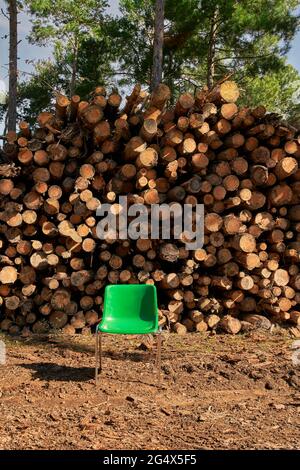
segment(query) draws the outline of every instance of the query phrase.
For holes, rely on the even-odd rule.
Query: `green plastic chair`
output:
[[[155,365],[158,370],[158,377],[160,382],[161,356],[161,330],[158,324],[158,310],[156,286],[145,284],[131,284],[129,285],[109,285],[105,287],[103,316],[101,322],[97,325],[96,332],[95,357],[96,362],[95,371],[95,378],[96,384],[98,383],[99,373],[102,369],[102,333],[117,334],[135,335],[146,334],[154,334],[158,336],[158,341]]]

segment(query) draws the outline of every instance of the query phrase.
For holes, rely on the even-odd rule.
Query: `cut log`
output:
[[[241,323],[238,319],[233,317],[229,315],[227,315],[221,319],[220,324],[221,328],[228,333],[233,334],[237,334],[241,329]]]

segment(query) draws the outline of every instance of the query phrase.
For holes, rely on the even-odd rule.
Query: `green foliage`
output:
[[[214,15],[216,19],[216,36],[213,45],[214,81],[231,73],[242,89],[242,102],[253,107],[261,102],[271,111],[279,112],[296,120],[299,113],[299,73],[285,62],[285,57],[299,25],[299,18],[296,13],[300,4],[298,0],[165,0],[164,69],[164,82],[170,86],[175,97],[184,90],[192,90],[207,83],[208,57],[211,44],[210,31]],[[108,4],[107,0],[27,0],[27,5],[33,17],[33,27],[30,42],[41,45],[53,45],[53,61],[40,62],[33,77],[20,85],[20,111],[29,119],[43,109],[50,108],[55,89],[68,94],[76,92],[84,99],[95,85],[101,84],[127,86],[131,88],[136,81],[145,86],[149,86],[151,74],[155,0],[120,0],[120,15],[113,19],[105,11]]]
[[[271,71],[266,73],[262,76],[258,75],[248,75],[241,79],[242,89],[242,95],[241,99],[244,104],[254,106],[263,105],[267,107],[268,111],[278,113],[285,117],[289,117],[295,113],[298,106],[297,105],[300,99],[300,78],[298,72],[290,65],[285,64],[283,59],[279,70],[274,72]]]
[[[120,2],[120,9],[122,16],[111,23],[110,33],[113,36],[115,45],[113,53],[117,59],[117,72],[120,77],[119,83],[122,85],[137,82],[149,85],[151,74],[152,52],[154,16],[154,0],[125,0]]]
[[[50,110],[54,103],[54,97],[57,92],[66,93],[68,90],[71,72],[70,67],[68,67],[68,57],[62,55],[60,60],[52,61],[41,61],[35,65],[35,72],[29,79],[20,84],[18,93],[19,113],[28,122],[35,124],[37,113],[46,110]],[[91,39],[87,39],[80,44],[78,56],[77,73],[77,80],[74,93],[79,94],[82,99],[87,99],[92,89],[101,84],[109,85],[113,85],[112,77],[113,73],[109,60],[104,60],[106,54],[109,54],[105,38],[102,42]],[[93,50],[93,61],[90,60],[90,51]]]
[[[31,15],[32,21],[32,30],[28,38],[30,43],[42,46],[53,45],[53,59],[46,61],[41,61],[36,64],[34,74],[19,85],[19,111],[28,121],[33,122],[36,114],[41,111],[50,108],[56,92],[58,91],[69,95],[77,93],[84,99],[91,90],[97,84],[111,80],[112,72],[112,62],[110,38],[107,32],[107,26],[110,22],[110,18],[104,13],[108,4],[106,0],[28,0],[27,8]]]
[[[50,109],[54,98],[55,92],[62,92],[66,85],[64,77],[60,68],[55,64],[50,61],[42,61],[36,64],[35,72],[30,79],[19,84],[18,91],[18,110],[20,118],[24,119],[33,125],[36,124],[36,119],[37,113]]]
[[[101,38],[95,39],[92,38],[83,40],[80,44],[78,55],[78,78],[75,90],[75,92],[84,98],[98,85],[104,85],[108,87],[111,87],[115,85],[113,64],[111,58],[111,46],[110,39],[107,35]]]
[[[40,45],[47,45],[52,44],[54,48],[54,59],[56,64],[62,66],[66,77],[69,81],[69,87],[65,87],[65,91],[72,94],[76,87],[78,76],[79,49],[84,49],[84,45],[89,41],[94,43],[99,40],[99,46],[104,42],[105,34],[104,28],[105,20],[105,9],[108,5],[107,0],[30,0],[28,3],[30,12],[33,17],[32,21],[33,25],[31,34],[29,37],[30,42]],[[94,60],[94,54],[90,54],[91,61]]]
[[[177,75],[182,75],[177,71],[188,70],[198,79],[199,68],[206,68],[204,62],[208,52],[209,32],[210,22],[215,8],[218,8],[216,51],[217,75],[222,75],[225,69],[235,68],[237,61],[240,66],[252,59],[257,62],[265,56],[279,55],[287,52],[290,42],[296,31],[298,24],[298,19],[293,12],[299,3],[295,0],[245,0],[241,1],[233,0],[183,0],[176,2],[166,0],[166,29],[165,54],[171,54],[176,65]],[[126,29],[128,36],[124,39],[133,38],[140,32],[145,48],[140,46],[136,54],[134,47],[131,52],[131,56],[123,58],[124,63],[133,62],[132,56],[139,55],[141,61],[143,54],[147,58],[151,49],[153,30],[153,19],[149,27],[150,14],[148,10],[150,2],[146,2],[147,7],[143,8],[144,2],[121,0],[122,22],[122,32]],[[165,60],[165,75],[168,76],[168,60]],[[151,68],[151,60],[147,60],[148,68]],[[263,48],[262,54],[258,53]]]
[[[104,20],[104,11],[108,4],[106,0],[29,0],[28,2],[30,11],[33,16],[32,42],[43,44],[48,43],[49,38],[55,45],[61,45],[60,41],[72,40],[76,37],[78,40],[83,39],[88,36],[96,36],[101,34],[101,26]]]
[[[269,107],[273,109],[277,107],[285,115],[295,101],[295,90],[299,84],[296,70],[286,65],[283,59],[297,30],[299,19],[295,12],[300,3],[298,0],[182,0],[178,1],[166,0],[165,9],[164,72],[164,80],[172,89],[175,95],[185,89],[193,90],[198,86],[202,86],[206,83],[208,67],[208,53],[210,45],[210,29],[213,16],[216,11],[216,38],[214,44],[214,81],[234,72],[234,79],[244,86],[249,104],[256,104],[260,98]],[[154,1],[120,0],[121,16],[115,21],[114,32],[119,51],[115,51],[120,65],[125,74],[119,83],[131,83],[136,80],[147,86],[151,75]],[[258,83],[264,91],[258,92]],[[279,94],[280,87],[284,87],[284,92]],[[267,79],[262,83],[264,75]]]

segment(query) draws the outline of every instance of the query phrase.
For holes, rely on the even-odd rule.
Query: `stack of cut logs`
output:
[[[158,290],[161,323],[180,334],[190,331],[220,330],[235,333],[246,327],[254,312],[275,321],[300,326],[300,168],[300,142],[297,131],[261,106],[251,109],[235,105],[239,95],[236,83],[227,80],[216,85],[212,90],[202,89],[193,94],[185,93],[179,97],[174,107],[169,107],[170,89],[162,83],[149,97],[137,84],[121,110],[121,96],[115,91],[108,94],[102,86],[95,89],[88,102],[75,95],[70,99],[57,94],[55,111],[40,113],[35,129],[21,121],[19,134],[8,132],[2,153],[14,166],[0,172],[0,299],[1,303],[0,328],[12,334],[44,333],[53,328],[72,334],[76,332],[90,333],[101,316],[104,288],[107,284],[154,283]],[[148,208],[155,203],[205,204],[205,236],[203,248],[192,251],[186,249],[185,238],[168,240],[97,238],[96,229],[98,221],[96,210],[101,203],[111,203],[114,211],[119,211],[118,199],[121,194],[128,196],[130,203],[144,203]]]

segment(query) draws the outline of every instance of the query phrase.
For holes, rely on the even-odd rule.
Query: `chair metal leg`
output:
[[[161,354],[162,336],[161,331],[160,331],[157,336],[157,351],[155,365],[157,369],[158,375],[158,383],[160,386],[161,376]]]
[[[102,337],[102,333],[98,331],[96,332],[95,351],[95,381],[97,386],[98,382],[99,372],[101,373],[102,367],[102,340],[101,342]]]
[[[157,346],[156,350],[155,363],[155,368],[157,368],[158,364],[158,343],[159,339],[157,338],[161,335],[160,334],[161,333],[156,334],[156,340]]]
[[[95,382],[97,386],[98,380],[98,368],[99,356],[98,339],[98,331],[96,331],[95,338]]]
[[[99,340],[99,368],[101,374],[102,371],[102,332],[99,332],[99,338],[98,336]]]

